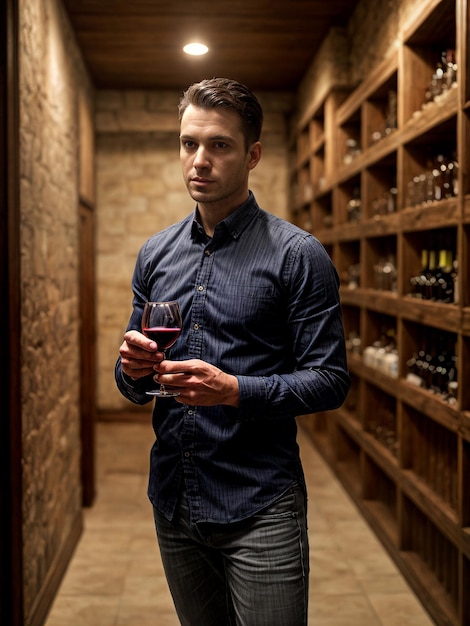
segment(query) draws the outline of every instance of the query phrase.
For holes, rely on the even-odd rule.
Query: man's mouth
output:
[[[195,177],[191,179],[191,181],[192,183],[197,186],[205,186],[209,185],[212,181],[210,179],[206,179],[201,177]]]

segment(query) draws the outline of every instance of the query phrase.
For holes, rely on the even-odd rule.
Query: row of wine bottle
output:
[[[436,393],[451,404],[455,404],[457,400],[458,382],[457,372],[456,337],[450,333],[429,329],[423,337],[418,348],[406,362],[408,370],[406,378],[408,382]]]
[[[424,248],[421,253],[421,269],[410,277],[410,288],[409,295],[420,299],[457,304],[459,300],[458,279],[458,263],[451,248],[444,247],[439,250]],[[397,293],[397,273],[395,256],[392,252],[386,257],[380,257],[373,267],[373,289]],[[361,286],[360,267],[359,263],[350,265],[343,276],[349,290],[357,288]]]
[[[429,160],[427,164],[426,171],[413,177],[407,184],[406,202],[406,206],[410,207],[420,205],[426,203],[432,203],[447,198],[458,196],[458,162],[454,153],[450,156],[446,156],[442,154],[437,155],[433,160]]]
[[[362,361],[368,366],[378,370],[393,378],[398,378],[398,354],[394,328],[385,328],[378,339],[363,349],[361,339],[357,332],[351,330],[346,339],[346,347],[349,352],[357,354],[359,357],[362,353]]]
[[[397,292],[397,276],[395,256],[391,254],[386,257],[380,257],[373,267],[374,273],[374,281],[373,288],[379,290]],[[360,267],[360,263],[350,265],[344,275],[346,284],[348,289],[355,289],[361,286]]]
[[[458,193],[458,162],[455,155],[447,156],[439,154],[433,160],[429,160],[425,171],[414,177],[407,183],[405,203],[407,207],[433,203],[448,198],[456,197]],[[381,195],[371,202],[371,215],[378,216],[393,213],[397,210],[397,187],[393,185]],[[346,207],[348,222],[359,222],[362,218],[362,207],[361,192],[359,187],[354,187]]]
[[[457,67],[455,49],[447,49],[442,51],[441,56],[435,67],[428,85],[425,90],[423,108],[437,100],[457,85]],[[388,99],[383,127],[373,131],[371,135],[372,142],[376,142],[393,132],[397,127],[397,93],[393,90],[389,90]],[[343,160],[345,164],[349,164],[358,156],[363,152],[359,141],[353,137],[349,137],[345,143],[345,152]]]
[[[457,372],[456,340],[455,335],[447,332],[428,328],[418,343],[417,349],[406,362],[406,381],[437,394],[453,405],[457,400],[458,383]],[[362,354],[364,364],[397,380],[399,373],[399,359],[394,328],[388,328],[382,332],[380,338],[362,349],[360,336],[354,331],[348,334],[346,344],[347,348],[351,353]]]
[[[396,258],[395,254],[391,253],[384,257],[380,257],[377,263],[374,264],[374,289],[385,291],[397,292],[397,281]]]
[[[442,248],[438,251],[434,249],[430,249],[424,248],[421,253],[421,268],[418,274],[411,276],[410,280],[411,290],[411,295],[422,299],[438,301],[446,303],[458,303],[459,299],[457,278],[458,274],[457,261],[451,248]]]
[[[362,354],[363,362],[367,365],[393,378],[398,378],[398,371],[399,365],[397,348],[394,328],[388,328],[381,333],[381,337],[370,345],[365,347]]]
[[[376,217],[397,212],[397,187],[393,185],[391,188],[383,192],[381,196],[371,201],[371,214]],[[355,187],[347,204],[347,222],[360,222],[362,215],[362,204],[361,195],[359,187]]]
[[[432,102],[444,94],[450,89],[457,85],[457,65],[455,51],[454,49],[445,49],[442,53],[433,73],[430,81],[425,91],[425,103],[429,103]]]
[[[384,119],[382,125],[374,130],[371,134],[371,142],[375,143],[390,134],[397,129],[397,112],[398,108],[397,103],[397,92],[393,90],[389,90],[388,95],[388,99]],[[359,140],[353,137],[348,137],[345,142],[345,151],[343,161],[346,164],[353,162],[362,152],[361,144]]]

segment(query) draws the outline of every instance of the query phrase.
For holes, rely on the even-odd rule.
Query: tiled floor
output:
[[[139,424],[99,423],[97,431],[98,490],[96,504],[85,512],[85,530],[45,626],[178,626],[160,562],[154,534],[152,514],[146,495],[148,451],[152,441],[150,426]],[[430,626],[432,622],[337,481],[304,434],[300,432],[299,437],[309,493],[309,516],[311,555],[311,573],[310,626]]]

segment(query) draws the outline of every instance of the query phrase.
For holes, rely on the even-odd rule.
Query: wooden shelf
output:
[[[294,206],[297,223],[311,231],[323,242],[338,270],[352,385],[344,406],[336,411],[304,417],[300,420],[437,624],[457,626],[470,625],[470,386],[465,384],[470,375],[470,143],[470,24],[467,0],[425,0],[416,7],[399,34],[397,47],[372,69],[358,87],[332,94],[300,116],[303,124],[295,130],[307,147],[298,158],[293,182],[309,187],[303,201]],[[422,250],[445,250],[454,258],[452,290],[447,302],[437,301],[432,281],[424,291],[413,292],[423,264]],[[430,100],[425,93],[441,51],[456,50],[459,80],[440,95]],[[426,354],[424,369],[428,378],[412,379],[413,354]],[[371,358],[370,347],[378,353],[395,349],[390,361]],[[386,264],[394,280],[377,280]],[[452,373],[449,385],[443,386],[441,373],[448,370]],[[398,369],[383,369],[388,362]],[[455,386],[455,371],[461,384]]]
[[[426,326],[430,326],[442,329],[451,332],[459,332],[462,321],[462,312],[461,308],[454,304],[450,304],[418,299],[411,296],[404,295],[400,300],[399,305],[402,318],[416,321]]]
[[[417,410],[431,420],[441,424],[450,431],[457,432],[459,428],[460,412],[452,406],[434,394],[424,389],[419,388],[401,379],[399,388],[400,400]]]

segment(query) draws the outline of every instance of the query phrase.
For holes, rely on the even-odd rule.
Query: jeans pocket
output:
[[[300,486],[295,486],[290,488],[269,506],[259,512],[255,517],[272,518],[277,518],[296,517],[300,514],[301,500],[303,496]]]

